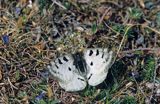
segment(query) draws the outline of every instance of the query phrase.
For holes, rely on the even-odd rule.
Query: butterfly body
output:
[[[113,52],[112,51],[108,52],[108,49],[105,49],[98,48],[94,49],[88,49],[81,54],[71,55],[66,55],[58,58],[50,63],[50,65],[48,65],[48,68],[50,72],[54,77],[58,79],[60,86],[67,91],[78,91],[82,90],[86,87],[87,83],[92,86],[95,86],[103,82],[105,79],[108,73],[108,69],[110,68],[112,61]]]

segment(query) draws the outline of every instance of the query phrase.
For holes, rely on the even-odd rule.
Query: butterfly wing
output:
[[[103,82],[105,79],[108,73],[108,71],[111,65],[112,61],[113,52],[112,51],[108,52],[108,49],[104,49],[98,48],[96,49],[89,49],[84,52],[84,57],[86,61],[88,71],[87,76],[88,84],[92,86],[95,86]]]
[[[60,86],[67,91],[76,91],[83,90],[86,86],[86,82],[84,78],[78,73],[78,71],[73,63],[74,63],[73,57],[71,55],[67,55],[62,57],[57,58],[54,62],[52,61],[48,67],[49,70],[52,75],[56,78],[57,78]]]

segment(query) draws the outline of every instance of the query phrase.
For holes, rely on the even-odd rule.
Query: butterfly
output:
[[[47,68],[52,75],[58,80],[60,86],[66,91],[79,91],[85,89],[86,85],[87,87],[87,83],[91,86],[96,86],[103,82],[105,79],[108,73],[108,71],[112,64],[113,60],[113,51],[108,51],[108,49],[106,47],[105,49],[99,48],[89,48],[91,49],[86,49],[84,52],[76,54],[70,54],[62,56],[57,58],[53,61],[51,61]]]

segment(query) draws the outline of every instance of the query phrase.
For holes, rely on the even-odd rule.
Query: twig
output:
[[[108,9],[106,9],[104,13],[100,19],[98,24],[99,26],[102,22],[105,16],[109,11],[111,8],[110,6]]]
[[[160,50],[160,48],[137,48],[139,49],[135,49],[119,52],[123,54],[131,53],[137,51],[153,51],[154,54],[154,51]]]
[[[126,37],[126,35],[129,30],[132,26],[129,26],[126,30],[120,44],[118,50],[116,54],[116,56],[113,61],[113,64],[117,58],[119,53],[122,48],[122,46]]]
[[[66,10],[66,6],[65,8],[60,2],[59,4],[56,0],[52,0],[53,4],[55,4]]]
[[[13,87],[15,89],[19,89],[17,87],[12,84],[9,78],[10,77],[7,78],[10,85],[13,91]]]
[[[111,30],[115,33],[119,35],[120,33],[116,31],[109,26],[108,27],[107,23],[104,22],[105,26]]]
[[[0,56],[0,60],[1,59],[5,61],[6,61],[9,65],[10,63],[11,62],[6,59]]]
[[[127,24],[125,25],[132,26],[141,26],[149,29],[155,32],[160,35],[160,31],[159,31],[155,29],[150,27],[143,24]]]

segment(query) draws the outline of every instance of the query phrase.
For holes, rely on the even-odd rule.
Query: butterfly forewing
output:
[[[87,64],[88,73],[87,74],[87,78],[89,85],[94,86],[95,86],[103,82],[105,79],[108,73],[108,69],[110,68],[112,61],[112,53],[114,52],[110,51],[109,53],[107,49],[96,48],[98,49],[89,49],[84,52],[84,56]]]
[[[81,76],[73,63],[74,63],[73,57],[70,55],[65,55],[65,56],[57,58],[54,62],[52,60],[51,65],[48,66],[48,68],[51,74],[58,79],[60,86],[67,91],[76,91],[83,90],[86,86],[86,82],[84,78],[84,77]]]
[[[66,55],[62,57],[60,57],[50,63],[50,65],[48,65],[48,68],[51,74],[56,78],[57,78],[59,83],[61,87],[67,91],[78,91],[83,90],[86,86],[86,81],[88,81],[88,84],[92,86],[95,86],[103,82],[105,79],[108,73],[108,71],[112,63],[113,52],[112,51],[108,51],[108,49],[94,48],[96,49],[88,49],[85,51],[84,52],[82,56],[82,54],[78,54],[78,58],[77,55]],[[83,69],[80,68],[85,68]]]

